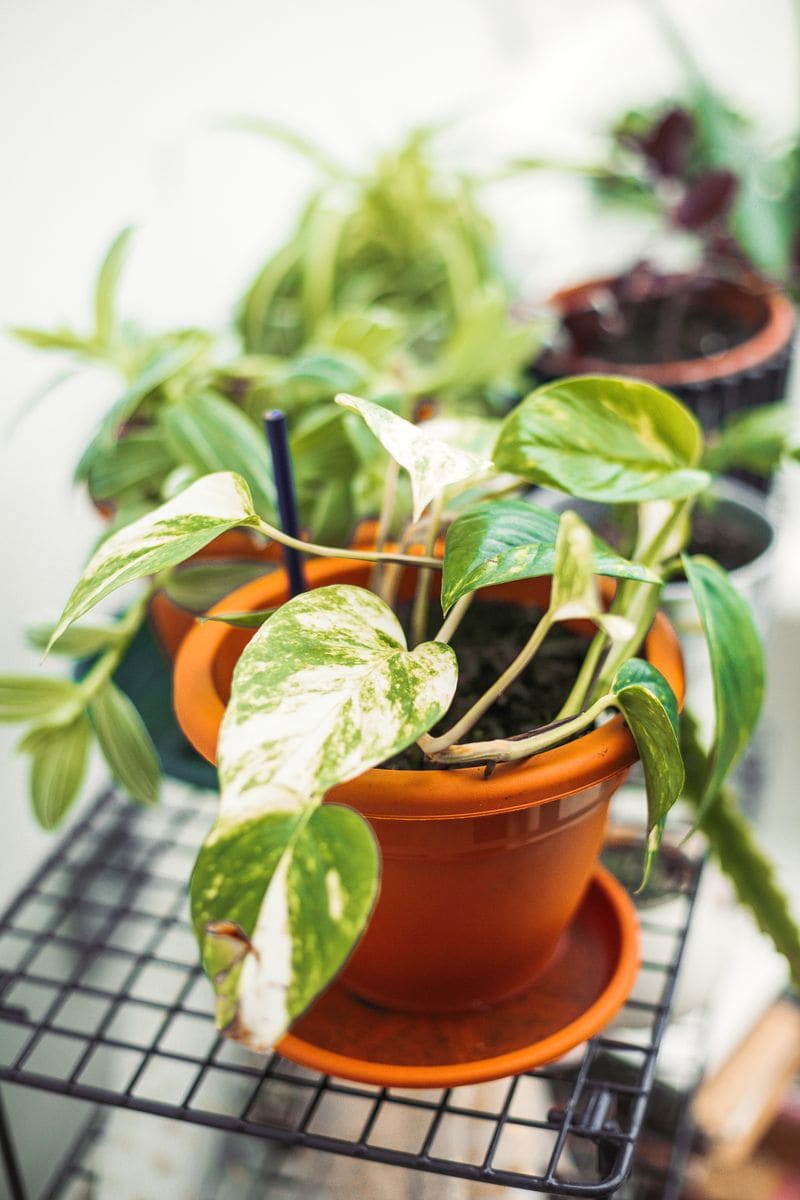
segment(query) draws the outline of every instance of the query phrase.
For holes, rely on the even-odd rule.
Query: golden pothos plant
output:
[[[747,744],[759,715],[764,685],[763,655],[751,613],[722,568],[709,559],[684,554],[692,506],[708,487],[700,428],[688,410],[666,392],[633,380],[581,376],[533,391],[505,420],[474,426],[433,422],[415,426],[381,404],[345,394],[336,397],[343,411],[354,413],[391,457],[375,549],[338,548],[293,540],[259,513],[244,478],[232,472],[214,472],[106,540],[91,558],[49,640],[55,648],[84,629],[75,623],[121,585],[147,578],[150,591],[177,565],[229,528],[244,527],[311,555],[358,559],[375,564],[370,588],[336,584],[300,594],[273,612],[255,615],[261,625],[240,658],[219,740],[220,812],[200,851],[191,880],[192,914],[203,961],[216,990],[218,1024],[263,1050],[272,1045],[341,967],[368,919],[379,882],[379,855],[370,827],[354,810],[323,801],[332,789],[414,744],[439,766],[487,765],[526,758],[589,729],[610,710],[621,710],[637,743],[647,787],[646,879],[670,809],[684,791],[738,889],[800,977],[800,938],[781,894],[741,818],[720,793],[725,779]],[[79,775],[90,721],[102,737],[97,708],[115,663],[112,645],[82,683],[47,686],[6,682],[6,716],[34,720],[22,747],[32,753],[35,804],[52,817],[64,805],[63,770]],[[514,660],[457,721],[446,722],[460,676],[453,636],[479,588],[539,576],[553,577],[549,606],[531,626]],[[666,580],[680,570],[689,582],[705,633],[714,683],[715,727],[709,747],[681,736],[678,704],[665,678],[639,654]],[[513,680],[523,676],[554,626],[579,616],[596,630],[567,699],[545,725],[492,740],[469,740],[475,724]],[[630,506],[638,530],[628,559],[604,543],[569,508],[559,516],[529,498],[528,485],[546,485],[578,498]],[[418,584],[407,631],[395,612],[397,566],[417,568]],[[398,542],[387,543],[402,468],[409,478],[414,510]],[[148,757],[132,734],[119,757],[129,777],[147,770]],[[441,574],[441,621],[433,637],[428,636],[431,571]],[[597,576],[616,579],[616,593],[608,609],[600,600]]]

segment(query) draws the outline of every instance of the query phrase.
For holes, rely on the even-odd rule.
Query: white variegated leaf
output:
[[[68,626],[91,609],[106,595],[123,585],[182,562],[209,543],[220,533],[236,526],[254,525],[258,522],[247,485],[241,477],[231,472],[219,472],[202,478],[166,503],[105,539],[87,564],[52,634],[48,650]]]
[[[634,626],[627,618],[604,612],[596,581],[594,559],[594,537],[588,526],[572,510],[566,510],[560,517],[556,542],[555,561],[551,597],[551,612],[557,620],[589,619],[602,628],[612,640],[623,640],[634,635]]]
[[[458,669],[452,648],[442,643],[425,643],[408,652],[403,631],[392,610],[369,590],[348,585],[334,585],[300,595],[283,606],[254,636],[237,663],[231,700],[222,724],[218,749],[223,815],[236,817],[253,811],[252,797],[263,787],[279,787],[318,797],[334,785],[351,779],[411,744],[447,711],[455,689]]]
[[[425,432],[425,424],[417,426],[375,403],[343,393],[336,396],[336,402],[360,415],[373,433],[392,457],[409,472],[412,488],[414,520],[418,520],[427,505],[448,487],[493,471],[494,467],[488,455],[481,456],[449,444]]]
[[[357,812],[337,805],[327,805],[278,789],[261,789],[262,812],[238,822],[221,817],[198,856],[191,884],[192,916],[205,967],[217,994],[217,1026],[254,1050],[269,1051],[294,1019],[301,1014],[343,965],[363,929],[378,893],[379,857],[372,830]]]

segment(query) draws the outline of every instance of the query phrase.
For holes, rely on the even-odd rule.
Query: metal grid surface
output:
[[[186,884],[197,847],[213,818],[213,795],[171,785],[159,809],[139,810],[112,792],[104,794],[26,886],[0,920],[0,1080],[206,1126],[408,1168],[556,1195],[612,1196],[629,1171],[647,1104],[698,881],[698,866],[681,883],[680,919],[642,922],[664,953],[642,964],[643,976],[659,981],[655,1002],[630,1000],[612,1029],[557,1063],[512,1079],[435,1091],[372,1087],[321,1076],[275,1055],[266,1059],[226,1041],[214,1030],[210,988],[199,969],[186,907]]]

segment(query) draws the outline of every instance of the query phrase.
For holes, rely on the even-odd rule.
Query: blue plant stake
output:
[[[281,410],[273,409],[266,414],[264,420],[266,433],[272,460],[280,523],[284,532],[295,539],[299,537],[298,517],[285,415]],[[291,595],[296,596],[307,589],[301,553],[294,548],[283,546],[283,557],[289,581]]]

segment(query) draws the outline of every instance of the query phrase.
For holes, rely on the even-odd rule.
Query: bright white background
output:
[[[0,198],[0,325],[88,322],[93,271],[111,236],[129,221],[141,228],[123,290],[123,308],[147,324],[225,321],[240,289],[288,223],[312,180],[311,171],[288,152],[262,141],[218,130],[219,119],[233,114],[267,115],[290,123],[352,163],[395,140],[411,123],[465,113],[468,119],[450,140],[455,161],[490,162],[509,152],[591,157],[599,128],[624,103],[659,96],[680,77],[641,0],[405,0],[404,4],[360,0],[280,2],[273,0],[69,0],[5,0],[0,7],[0,157],[5,173]],[[56,614],[97,530],[94,516],[70,484],[72,464],[117,384],[99,371],[66,384],[9,435],[8,422],[31,391],[59,370],[59,363],[4,339],[0,345],[0,509],[4,578],[0,604],[0,670],[34,666],[20,638],[25,624]],[[756,7],[743,0],[674,0],[670,6],[705,65],[748,108],[777,133],[797,116],[797,52],[789,0],[765,0]],[[509,262],[534,297],[595,267],[616,267],[641,240],[639,230],[596,224],[580,187],[539,177],[492,198],[508,232]],[[26,804],[22,763],[9,757],[15,734],[2,730],[4,827],[0,894],[11,889],[47,842],[33,827]]]

